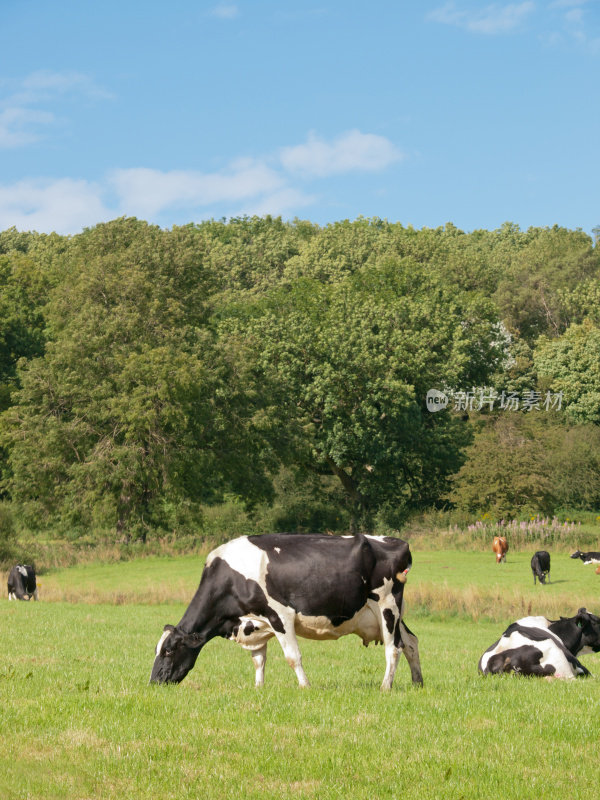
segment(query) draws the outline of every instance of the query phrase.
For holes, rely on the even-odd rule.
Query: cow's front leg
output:
[[[302,663],[302,659],[295,632],[293,619],[288,618],[282,621],[284,630],[275,634],[282,648],[287,662],[294,671],[298,679],[300,687],[304,688],[308,688],[310,684],[303,669]]]
[[[392,595],[387,595],[379,604],[379,610],[380,614],[382,639],[385,647],[386,668],[381,688],[383,690],[391,690],[400,654],[403,646],[399,626],[401,618],[399,609]]]
[[[409,665],[411,672],[412,683],[423,687],[423,681],[421,669],[418,645],[418,639],[408,628],[401,619],[399,625],[401,638],[404,646],[403,651]]]
[[[402,648],[396,646],[393,641],[385,643],[386,669],[381,687],[382,690],[391,690],[400,654]]]
[[[267,645],[265,644],[262,648],[252,651],[252,658],[255,668],[255,687],[258,688],[264,686],[264,675],[267,653]]]

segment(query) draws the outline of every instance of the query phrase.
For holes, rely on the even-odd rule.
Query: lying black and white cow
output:
[[[15,565],[11,570],[9,574],[7,583],[9,600],[29,600],[33,597],[34,601],[38,599],[38,594],[35,570],[33,566],[29,565]]]
[[[339,537],[313,534],[267,534],[237,538],[219,547],[209,554],[196,594],[177,626],[166,625],[158,643],[150,680],[154,683],[179,683],[193,667],[202,648],[212,638],[219,636],[236,642],[251,653],[256,672],[255,686],[263,684],[268,639],[276,637],[301,686],[308,686],[297,641],[298,636],[311,639],[334,639],[353,633],[361,637],[365,645],[373,641],[385,644],[386,669],[381,689],[391,689],[400,653],[404,653],[409,663],[413,683],[423,685],[417,639],[402,621],[404,585],[412,560],[408,544],[399,539],[360,535]]]
[[[581,607],[576,616],[553,621],[541,616],[523,618],[509,626],[498,641],[485,651],[479,662],[479,670],[484,674],[495,674],[510,672],[530,676],[551,676],[568,679],[590,675],[589,671],[577,660],[576,655],[600,651],[600,619]]]
[[[545,584],[546,577],[550,583],[550,554],[546,551],[537,551],[531,559],[531,567],[534,579],[534,586],[538,578],[541,584]]]
[[[591,564],[593,563],[600,564],[600,552],[581,552],[579,549],[569,556],[573,559],[581,559],[585,565]]]

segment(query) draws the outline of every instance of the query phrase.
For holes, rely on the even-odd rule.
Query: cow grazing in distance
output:
[[[496,556],[496,563],[506,562],[506,554],[508,550],[508,543],[506,537],[500,536],[496,536],[493,541],[493,545],[492,549]]]
[[[215,549],[208,555],[199,586],[189,606],[177,626],[166,625],[158,643],[150,681],[154,683],[179,683],[193,667],[201,650],[208,641],[218,636],[232,640],[250,652],[255,666],[255,686],[263,686],[268,639],[276,636],[290,667],[295,671],[300,687],[310,686],[303,668],[297,637],[319,640],[335,639],[354,632],[366,645],[373,641],[385,644],[386,669],[381,689],[391,689],[399,657],[403,652],[409,663],[413,684],[423,685],[417,639],[403,622],[403,590],[412,561],[408,544],[399,539],[358,534],[353,536],[333,536],[317,534],[266,534],[238,538]]]
[[[38,594],[35,570],[33,566],[29,565],[15,565],[11,570],[9,574],[7,584],[9,600],[29,600],[33,597],[34,600],[38,601]]]
[[[514,673],[527,676],[542,676],[569,679],[590,675],[589,671],[578,661],[576,655],[600,651],[600,619],[582,607],[574,617],[553,621],[541,616],[525,617],[509,626],[498,641],[485,651],[479,662],[479,671],[485,674]]]
[[[534,579],[534,586],[536,583],[536,577],[540,582],[541,584],[545,584],[546,577],[550,583],[550,554],[546,551],[537,551],[531,559],[531,567]]]
[[[585,565],[594,564],[592,563],[600,564],[600,552],[581,552],[580,550],[576,550],[573,554],[571,554],[570,558],[575,559],[580,558]]]

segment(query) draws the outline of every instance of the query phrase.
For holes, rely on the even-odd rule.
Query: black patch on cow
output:
[[[519,647],[503,651],[492,656],[488,661],[486,671],[492,674],[496,674],[512,672],[528,676],[547,676],[555,673],[555,667],[549,664],[543,667],[539,664],[543,654],[542,651],[532,645],[524,645]]]
[[[243,632],[245,636],[249,636],[258,628],[250,621],[248,621],[245,626],[243,630]]]
[[[395,618],[393,613],[389,608],[385,608],[382,613],[384,619],[389,633],[391,634],[394,630]]]
[[[339,537],[317,534],[268,534],[248,537],[249,541],[267,553],[270,561],[266,576],[266,585],[268,596],[306,616],[324,616],[336,627],[350,619],[364,606],[369,598],[379,600],[378,595],[373,592],[384,584],[384,579],[394,580],[395,575],[411,565],[410,551],[406,542],[389,537],[379,540],[369,538],[360,534],[350,537]],[[402,599],[403,584],[396,580],[393,592],[400,607]]]
[[[561,639],[569,651],[575,654],[585,648],[589,648],[594,652],[600,652],[600,618],[583,608],[581,608],[575,617],[569,618],[562,617],[558,620],[551,623],[549,629]]]
[[[260,616],[265,616],[275,632],[285,633],[285,628],[277,613],[270,607],[265,593],[256,581],[250,580],[231,568],[223,559],[216,557],[204,570],[197,592],[177,627],[186,632],[197,632],[207,641],[216,636],[231,637],[236,622],[239,627],[240,618],[251,613]]]
[[[394,631],[394,647],[400,647],[402,640],[400,626],[400,619],[396,623]]]

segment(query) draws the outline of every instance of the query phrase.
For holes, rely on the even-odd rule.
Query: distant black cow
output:
[[[367,535],[343,536],[288,534],[268,534],[236,538],[209,553],[197,592],[177,626],[167,625],[158,643],[151,678],[151,683],[179,683],[194,665],[201,650],[208,641],[217,636],[233,640],[251,653],[256,672],[255,686],[263,685],[268,639],[276,637],[301,686],[309,686],[303,667],[297,637],[320,640],[335,639],[354,632],[366,644],[373,641],[385,644],[386,670],[381,688],[390,690],[400,654],[404,653],[410,666],[413,684],[422,684],[417,638],[403,622],[403,589],[412,560],[408,544],[400,539]]]
[[[586,565],[594,563],[600,564],[600,552],[581,552],[579,549],[569,556],[573,559],[580,558],[583,562]]]
[[[531,567],[534,579],[534,586],[538,578],[541,584],[545,584],[546,576],[550,583],[550,554],[546,551],[537,551],[531,559]]]
[[[553,676],[557,678],[572,679],[576,677],[590,675],[589,671],[577,660],[576,655],[600,651],[600,619],[581,607],[576,616],[552,621],[544,617],[525,617],[509,626],[498,641],[485,651],[479,662],[479,670],[484,674],[514,673],[529,676]]]
[[[33,597],[34,601],[38,599],[38,594],[35,570],[33,566],[29,565],[15,565],[10,571],[7,584],[9,600],[29,600]]]

